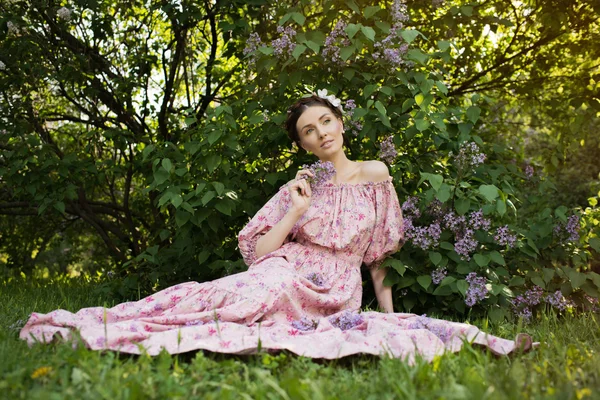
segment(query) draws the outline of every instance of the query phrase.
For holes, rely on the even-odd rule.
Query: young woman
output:
[[[313,95],[298,101],[289,108],[286,126],[290,138],[300,147],[313,154],[322,162],[332,162],[336,172],[329,180],[310,183],[313,173],[309,170],[299,170],[295,179],[282,186],[239,233],[239,248],[249,271],[202,283],[190,282],[174,286],[135,302],[127,302],[108,309],[97,307],[83,309],[74,314],[63,310],[42,314],[33,313],[19,335],[30,343],[51,341],[56,334],[69,341],[75,331],[90,349],[109,349],[124,352],[158,354],[164,347],[170,354],[200,349],[230,353],[249,353],[262,349],[286,349],[298,354],[318,358],[337,358],[355,353],[387,354],[412,360],[417,353],[429,360],[445,351],[458,351],[466,341],[486,346],[495,354],[506,354],[520,348],[532,348],[531,337],[521,334],[513,341],[486,335],[473,326],[402,313],[394,313],[390,288],[382,285],[386,270],[378,268],[386,257],[396,252],[403,242],[402,216],[398,198],[386,165],[379,161],[354,162],[344,154],[344,129],[341,110],[333,104],[337,99]],[[359,313],[362,292],[360,267],[364,263],[370,270],[379,306],[386,313],[370,312]]]

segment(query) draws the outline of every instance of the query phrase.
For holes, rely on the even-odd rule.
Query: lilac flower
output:
[[[264,110],[262,114],[263,118],[264,123],[269,121],[269,112],[268,110]]]
[[[107,277],[110,278],[114,277],[114,275],[115,275],[113,271],[108,271],[107,273]]]
[[[334,326],[344,331],[355,327],[363,323],[364,321],[363,317],[360,314],[349,311],[347,311],[339,315],[329,318],[329,322]]]
[[[319,161],[309,165],[303,165],[302,168],[310,170],[314,175],[314,177],[306,177],[310,184],[320,184],[325,182],[329,180],[336,173],[335,168],[333,163],[329,161],[325,162]]]
[[[557,290],[554,294],[548,295],[546,296],[544,300],[553,307],[558,309],[561,312],[565,310],[569,304],[568,300],[565,298],[560,290]]]
[[[584,296],[589,305],[589,310],[596,313],[600,311],[599,303],[599,299],[595,298],[592,297],[586,294]]]
[[[531,165],[527,165],[525,169],[525,175],[528,180],[532,179],[534,175],[534,169]]]
[[[443,217],[443,222],[445,227],[451,230],[455,235],[459,234],[464,227],[466,220],[464,216],[458,216],[451,211]]]
[[[339,65],[343,65],[345,64],[340,55],[340,49],[339,45],[347,46],[351,44],[347,34],[345,30],[347,23],[341,19],[337,21],[337,22],[334,28],[330,33],[325,40],[324,46],[322,54],[323,58],[327,59],[328,57],[331,62]]]
[[[413,245],[422,249],[425,250],[429,249],[433,244],[431,239],[428,235],[428,230],[424,227],[413,227],[412,231],[407,235],[409,239],[413,239],[412,240]]]
[[[441,236],[442,232],[440,225],[438,222],[434,222],[436,223],[432,223],[427,229],[427,232],[429,236],[435,244],[436,247],[438,243]]]
[[[392,21],[400,26],[409,19],[408,15],[406,14],[407,10],[407,7],[403,0],[395,0],[392,4],[391,9]]]
[[[438,284],[440,284],[447,274],[447,271],[445,267],[441,267],[443,268],[438,268],[431,273],[432,282],[437,285]]]
[[[7,29],[9,34],[17,34],[19,31],[19,29],[17,25],[11,21],[8,21],[7,24]]]
[[[416,218],[420,217],[421,213],[419,209],[417,204],[419,200],[417,196],[412,196],[408,198],[407,198],[401,207],[404,214],[412,216]]]
[[[479,209],[481,210],[471,213],[469,220],[470,223],[472,228],[476,230],[482,229],[483,230],[489,230],[490,228],[491,223],[489,219],[484,218],[482,209]]]
[[[463,234],[457,235],[457,240],[454,245],[455,252],[460,255],[462,260],[470,260],[470,254],[476,250],[478,244],[477,240],[473,236],[473,229],[466,229]]]
[[[185,326],[197,326],[204,325],[204,322],[200,320],[197,320],[193,321],[187,321],[185,324]]]
[[[506,246],[512,248],[515,246],[517,238],[516,235],[511,235],[507,225],[497,229],[494,239],[499,245]]]
[[[443,207],[443,203],[437,199],[432,200],[427,206],[427,208],[426,213],[432,217],[437,221],[441,221],[443,217],[444,213]]]
[[[571,215],[568,219],[565,229],[570,236],[569,235],[569,239],[572,243],[579,240],[579,217],[576,215]]]
[[[485,298],[488,292],[486,285],[486,280],[484,277],[480,277],[474,272],[470,272],[467,276],[465,280],[470,284],[466,292],[465,304],[472,307],[477,303]]]
[[[302,317],[300,320],[296,320],[291,323],[292,327],[298,330],[303,331],[308,331],[316,329],[318,322],[313,320],[311,320],[306,317]]]
[[[291,54],[296,46],[296,44],[292,41],[296,34],[296,32],[293,28],[289,26],[285,28],[278,25],[277,32],[282,34],[281,38],[276,39],[271,42],[275,55],[279,57],[283,56],[286,50],[288,54]]]
[[[464,143],[460,146],[458,154],[454,158],[457,168],[461,170],[465,171],[469,169],[473,169],[484,162],[486,158],[486,155],[480,151],[480,149],[475,142],[471,142],[467,143]]]
[[[322,275],[314,272],[307,274],[306,279],[307,279],[317,286],[321,287],[324,286],[324,282],[325,283],[323,278]]]
[[[518,296],[510,301],[513,311],[517,316],[521,317],[524,321],[529,322],[532,316],[531,308],[541,303],[543,295],[543,291],[541,287],[537,286],[532,287],[534,288],[528,290],[523,294]]]
[[[380,149],[380,153],[379,157],[388,163],[392,163],[398,155],[398,153],[393,142],[393,136],[391,135],[385,139],[381,142]]]
[[[356,108],[355,100],[351,99],[348,99],[345,103],[345,108],[347,111],[348,116],[352,117],[355,108]]]
[[[4,62],[0,61],[0,71],[3,70],[7,69],[6,68],[6,66]]]
[[[65,7],[61,7],[61,8],[57,10],[57,16],[61,19],[68,21],[71,19],[71,10]]]
[[[357,134],[362,130],[363,126],[361,123],[355,121],[351,121],[351,124],[353,127],[352,133],[355,137],[359,135]]]
[[[432,333],[440,339],[444,344],[450,340],[454,333],[452,328],[444,322],[439,322],[432,319],[423,314],[424,315],[411,318],[410,322],[407,326],[408,329],[426,329]]]
[[[258,33],[254,32],[255,33],[251,33],[247,41],[246,40],[246,45],[242,53],[246,56],[256,51],[256,50],[264,45]],[[257,55],[250,56],[249,63],[251,65],[253,65],[258,57]]]

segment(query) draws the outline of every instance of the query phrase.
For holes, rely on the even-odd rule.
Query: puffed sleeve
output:
[[[364,264],[370,269],[378,268],[388,256],[397,252],[404,243],[404,234],[402,213],[397,194],[391,179],[373,186],[373,199],[375,206],[376,215],[374,228],[370,243],[363,258]]]
[[[285,216],[291,205],[291,200],[287,185],[282,185],[279,190],[254,216],[238,234],[238,245],[245,263],[249,266],[256,260],[256,245],[259,238],[264,235]],[[284,244],[290,241],[290,235],[284,240]]]

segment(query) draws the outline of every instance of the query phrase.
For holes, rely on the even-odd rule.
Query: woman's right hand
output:
[[[312,194],[310,184],[306,178],[307,177],[314,177],[314,174],[310,170],[306,169],[307,170],[301,170],[296,174],[296,178],[288,183],[288,188],[292,203],[291,211],[301,215],[308,210],[311,202]]]

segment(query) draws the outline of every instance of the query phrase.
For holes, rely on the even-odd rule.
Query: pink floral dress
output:
[[[335,184],[328,182],[313,186],[311,206],[294,226],[279,249],[257,258],[255,252],[256,242],[284,216],[292,204],[286,184],[261,208],[239,234],[239,248],[249,270],[205,283],[189,282],[175,285],[138,301],[123,303],[108,309],[101,307],[86,308],[73,313],[60,309],[47,314],[32,313],[19,336],[30,343],[51,341],[56,334],[69,341],[76,330],[84,344],[91,349],[107,349],[136,354],[143,352],[154,355],[165,349],[171,354],[201,349],[226,353],[252,353],[260,349],[287,350],[309,357],[333,359],[357,353],[386,354],[412,361],[416,353],[429,360],[445,351],[459,351],[465,340],[486,346],[495,354],[507,354],[520,346],[531,347],[531,339],[525,335],[511,341],[485,334],[473,326],[403,313],[359,312],[362,294],[361,265],[373,268],[399,249],[403,241],[402,216],[398,198],[390,177],[387,181],[352,184]]]

